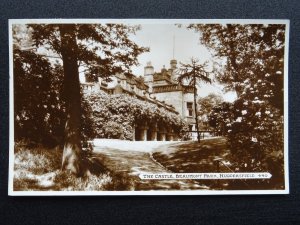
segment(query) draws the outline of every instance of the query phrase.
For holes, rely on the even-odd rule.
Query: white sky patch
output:
[[[188,63],[192,57],[197,58],[201,64],[208,60],[209,66],[212,64],[212,57],[210,52],[205,46],[200,44],[199,33],[186,29],[186,26],[179,27],[174,24],[141,24],[142,29],[136,32],[136,35],[132,35],[130,38],[140,46],[151,48],[149,52],[141,54],[138,58],[140,65],[138,66],[132,67],[133,74],[139,76],[144,74],[144,67],[150,60],[154,68],[155,72],[159,72],[163,67],[170,68],[170,61],[174,57],[177,61],[179,67],[181,62],[184,63]],[[204,97],[211,93],[219,94],[223,97],[225,101],[232,102],[237,98],[235,92],[223,92],[223,86],[219,84],[208,84],[202,83],[198,89],[198,97]]]
[[[225,92],[223,89],[223,86],[219,84],[210,84],[202,83],[198,89],[198,97],[205,97],[210,94],[213,93],[222,96],[223,100],[229,102],[233,102],[237,99],[237,95],[236,92],[232,91]]]
[[[208,70],[210,70],[213,62],[211,54],[205,46],[200,44],[199,33],[192,30],[188,30],[185,25],[179,27],[172,23],[168,24],[141,24],[142,29],[136,32],[136,35],[130,35],[130,39],[135,42],[140,46],[151,48],[149,52],[141,54],[138,58],[139,66],[132,67],[132,72],[137,76],[144,75],[144,67],[150,60],[154,68],[155,72],[159,72],[163,67],[170,68],[170,60],[174,58],[177,60],[177,66],[180,67],[180,62],[184,63],[188,63],[192,57],[198,59],[200,63],[208,62]],[[215,83],[211,84],[201,83],[200,87],[198,87],[198,97],[204,97],[211,93],[219,94],[223,97],[225,101],[233,102],[236,98],[236,94],[233,92],[223,92],[223,86]],[[60,62],[61,60],[58,55],[51,51],[47,50],[48,46],[37,48],[37,54],[52,56],[48,58],[53,64],[57,61]],[[79,78],[81,83],[85,83],[85,74],[82,72],[84,68],[79,68]]]
[[[150,52],[144,53],[138,57],[138,59],[140,66],[132,68],[133,73],[137,75],[144,75],[144,67],[148,61],[151,61],[154,67],[155,71],[160,71],[164,64],[168,69],[170,65],[170,60],[173,59],[173,47],[174,49],[174,58],[179,62],[187,63],[192,57],[199,59],[200,63],[211,60],[211,55],[208,49],[204,46],[200,44],[199,37],[199,33],[189,30],[184,26],[180,28],[173,24],[142,24],[142,29],[136,32],[136,35],[132,35],[130,38],[139,45],[145,47],[150,47]]]

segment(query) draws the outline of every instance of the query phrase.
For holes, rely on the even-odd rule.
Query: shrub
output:
[[[83,131],[85,135],[91,138],[97,137],[100,138],[117,138],[117,137],[128,140],[132,140],[133,136],[133,128],[134,124],[143,123],[146,121],[156,122],[159,124],[168,124],[178,133],[184,135],[183,131],[187,125],[181,118],[179,115],[169,111],[164,108],[159,108],[156,104],[141,100],[124,94],[112,95],[108,95],[103,92],[93,92],[84,95],[83,112],[84,110],[83,123]],[[110,124],[115,127],[110,129],[107,123],[109,121],[115,122],[119,125]],[[93,133],[89,131],[93,129]],[[122,128],[122,133],[120,128],[120,127]]]
[[[76,177],[68,171],[60,171],[61,164],[62,148],[57,148],[49,149],[41,147],[30,148],[26,147],[26,143],[19,143],[17,142],[15,146],[14,178],[13,185],[14,191],[27,191],[31,190],[36,191],[45,191],[49,190],[60,191],[86,191],[121,190],[132,190],[134,186],[132,179],[128,177],[128,175],[121,173],[112,173],[106,169],[97,174],[92,174],[82,177]]]
[[[59,169],[61,165],[60,166],[62,155],[62,150],[58,148],[49,149],[41,147],[41,146],[31,149],[25,147],[19,144],[16,144],[15,151],[15,170],[26,170],[35,174],[42,174],[50,172]]]
[[[116,122],[112,121],[109,121],[103,126],[104,134],[106,138],[119,139],[124,139],[124,134],[122,126]]]
[[[232,156],[236,166],[234,169],[241,172],[270,172],[273,177],[269,180],[256,180],[250,181],[253,187],[265,188],[269,187],[283,188],[284,180],[284,160],[283,155],[284,145],[283,132],[284,122],[281,108],[275,108],[270,99],[272,96],[272,89],[267,87],[268,82],[260,80],[255,85],[246,80],[245,82],[246,86],[244,91],[233,104],[224,104],[215,107],[210,116],[210,124],[214,126],[219,130],[221,134],[226,136],[230,145]],[[258,88],[259,84],[262,87]]]

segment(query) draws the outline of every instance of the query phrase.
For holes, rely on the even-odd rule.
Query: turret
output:
[[[145,85],[146,83],[149,87],[149,92],[152,92],[153,78],[154,71],[154,67],[151,64],[151,62],[147,62],[147,64],[144,68],[144,79]]]
[[[171,60],[170,61],[170,65],[172,70],[175,70],[177,67],[177,60],[173,59]]]
[[[171,75],[171,79],[174,81],[178,80],[177,79],[177,75],[176,71],[177,67],[177,60],[173,59],[171,61],[170,59],[171,72],[172,70]]]
[[[168,71],[166,69],[164,64],[163,67],[161,70],[161,74],[163,74]]]

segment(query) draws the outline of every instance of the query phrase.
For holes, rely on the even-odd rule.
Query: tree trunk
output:
[[[194,102],[195,118],[196,123],[197,137],[198,143],[200,143],[200,136],[198,122],[197,104],[196,98],[197,98],[196,80],[196,78],[195,73],[193,77],[194,81]]]
[[[69,170],[74,174],[78,176],[82,174],[81,167],[81,152],[82,154],[81,145],[80,131],[81,109],[81,100],[80,87],[78,67],[77,56],[77,45],[75,31],[75,25],[71,24],[62,24],[64,25],[59,25],[59,27],[61,38],[61,53],[63,62],[64,76],[64,85],[63,96],[65,100],[66,107],[67,119],[65,127],[65,136],[62,163],[62,170]]]

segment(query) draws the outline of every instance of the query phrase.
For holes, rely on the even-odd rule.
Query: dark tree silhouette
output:
[[[203,82],[211,83],[211,79],[209,78],[210,72],[206,71],[207,63],[201,64],[200,65],[199,60],[192,58],[190,63],[185,64],[181,62],[181,66],[178,70],[179,73],[178,80],[181,85],[185,85],[192,86],[194,91],[194,109],[196,126],[197,134],[197,139],[200,144],[200,139],[199,126],[198,119],[197,98],[197,85]]]
[[[199,34],[200,42],[205,45],[210,49],[215,61],[215,74],[218,81],[225,85],[227,90],[234,90],[237,94],[237,98],[231,106],[223,104],[215,108],[210,118],[212,125],[220,126],[222,131],[226,134],[231,151],[233,160],[238,163],[236,168],[240,171],[270,171],[273,175],[268,184],[267,183],[253,180],[253,184],[257,185],[265,189],[271,186],[279,188],[283,188],[284,184],[284,118],[283,114],[284,110],[284,75],[284,65],[285,47],[286,24],[193,24],[188,27],[200,33]]]
[[[62,169],[69,170],[74,174],[79,176],[84,174],[85,172],[82,166],[81,147],[81,137],[80,133],[81,123],[81,99],[79,77],[79,68],[83,68],[90,78],[97,80],[97,77],[102,77],[107,79],[111,76],[119,72],[123,72],[130,75],[130,67],[138,64],[137,60],[137,56],[149,49],[147,49],[139,46],[130,40],[129,35],[134,34],[141,27],[137,26],[129,26],[121,24],[31,24],[26,27],[30,30],[31,45],[36,48],[42,48],[46,53],[42,55],[37,53],[36,49],[32,48],[31,53],[39,55],[39,58],[55,58],[60,61],[63,67],[63,75],[62,82],[63,90],[60,96],[65,103],[66,117],[65,131],[64,150],[62,162]],[[38,73],[42,76],[44,75],[43,66]],[[24,63],[20,62],[19,67],[24,66]],[[15,72],[19,71],[15,67]],[[36,70],[40,70],[37,66]]]
[[[215,75],[218,80],[225,85],[226,90],[235,90],[239,98],[244,90],[243,82],[247,79],[252,83],[256,83],[259,79],[264,80],[266,79],[275,84],[272,88],[274,94],[270,99],[271,104],[283,112],[283,77],[284,73],[283,69],[284,61],[285,33],[285,24],[191,24],[189,28],[199,32],[199,39],[201,43],[208,47],[215,58]]]
[[[213,94],[215,93],[210,93],[210,94],[204,97],[198,99],[198,101],[199,109],[198,114],[202,121],[202,125],[204,129],[210,129],[208,118],[214,107],[220,104],[225,101],[221,95]]]

